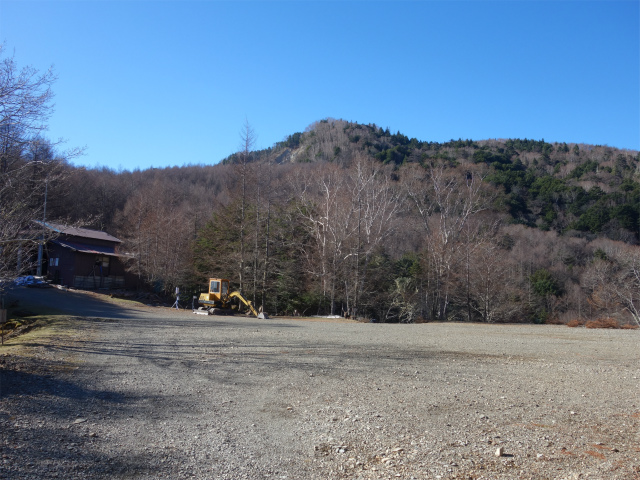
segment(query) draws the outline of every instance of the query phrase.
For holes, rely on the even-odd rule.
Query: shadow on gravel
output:
[[[36,479],[61,478],[90,478],[94,479],[133,478],[140,476],[156,477],[169,467],[160,464],[151,452],[139,454],[119,449],[112,438],[103,438],[99,435],[101,423],[114,418],[131,418],[146,414],[145,405],[153,400],[115,392],[84,387],[67,378],[74,374],[65,364],[22,357],[0,358],[0,478],[28,478]],[[104,451],[104,444],[109,444],[108,451]],[[161,475],[166,479],[172,476]]]
[[[118,321],[129,328],[148,329],[184,328],[225,329],[252,328],[258,329],[262,328],[279,329],[296,329],[303,328],[303,325],[298,325],[281,323],[277,323],[272,320],[263,320],[238,316],[228,316],[224,317],[195,315],[190,312],[186,313],[182,312],[176,313],[176,317],[167,316],[167,310],[172,311],[166,308],[159,317],[163,318],[153,318],[153,310],[146,318],[142,319],[129,317]],[[205,330],[205,333],[212,334],[214,330],[209,331]]]
[[[109,479],[118,478],[172,478],[163,473],[161,465],[152,453],[144,454],[136,454],[116,449],[109,453],[100,451],[104,439],[90,437],[86,429],[73,426],[67,429],[61,429],[54,426],[12,424],[8,422],[0,422],[3,429],[3,445],[0,445],[0,456],[4,459],[0,466],[0,478],[28,478],[32,479],[73,478]],[[178,464],[186,460],[177,458]]]
[[[482,354],[432,349],[401,349],[378,345],[373,348],[360,348],[333,342],[318,342],[310,343],[304,339],[298,342],[284,341],[243,341],[241,334],[232,340],[216,341],[214,335],[195,335],[195,339],[180,337],[174,341],[169,337],[166,342],[110,342],[98,340],[77,340],[71,344],[58,345],[44,344],[31,346],[72,354],[135,358],[140,364],[141,371],[145,370],[144,365],[155,366],[170,375],[183,371],[184,375],[200,377],[219,384],[246,385],[262,381],[259,372],[288,371],[298,371],[307,374],[349,376],[357,375],[361,372],[370,372],[372,368],[384,369],[388,368],[397,369],[399,365],[413,365],[407,368],[434,367],[454,361],[485,368],[488,364],[505,362],[504,355]],[[167,327],[167,325],[145,322],[147,328]],[[228,321],[220,327],[229,328]]]
[[[96,398],[116,403],[121,403],[125,400],[122,395],[114,392],[92,390],[84,388],[72,382],[57,377],[52,375],[45,375],[34,373],[20,369],[3,366],[0,372],[0,398],[8,397],[18,395],[37,395],[45,393],[52,395],[59,398],[65,398],[76,401],[82,401],[91,398]]]

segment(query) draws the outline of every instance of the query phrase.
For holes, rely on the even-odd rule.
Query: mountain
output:
[[[604,146],[521,139],[453,140],[442,143],[420,140],[374,126],[326,118],[264,150],[239,152],[216,164],[117,172],[109,169],[84,169],[66,165],[66,174],[49,183],[48,220],[80,222],[118,236],[131,259],[130,269],[139,276],[141,286],[169,294],[178,286],[187,297],[198,293],[207,276],[231,279],[246,297],[272,315],[284,313],[338,313],[384,321],[564,322],[574,325],[596,320],[598,325],[640,324],[640,160],[638,152]]]
[[[327,118],[313,124],[304,132],[296,132],[269,149],[254,152],[252,161],[280,164],[297,163],[331,162],[348,167],[357,156],[366,156],[396,168],[411,163],[423,165],[443,163],[452,169],[464,170],[470,164],[484,166],[484,180],[501,192],[493,208],[509,213],[509,222],[570,235],[591,238],[602,235],[615,240],[636,243],[640,240],[640,152],[598,145],[555,143],[527,139],[457,140],[441,143],[411,139],[399,132],[392,134],[388,129]],[[238,153],[223,160],[222,164],[235,164],[238,159]]]

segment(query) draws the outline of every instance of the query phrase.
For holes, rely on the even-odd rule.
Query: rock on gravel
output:
[[[17,352],[11,345],[0,353],[0,478],[23,479],[177,479],[389,479],[473,479],[554,478],[627,479],[640,477],[640,332],[574,329],[558,326],[447,324],[396,325],[195,316],[189,313],[157,310],[145,315],[118,318],[107,322],[97,318],[80,319],[55,335],[34,340]]]

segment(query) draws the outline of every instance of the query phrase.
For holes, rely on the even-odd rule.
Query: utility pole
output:
[[[48,184],[48,177],[45,177],[45,194],[44,201],[43,224],[43,230],[41,242],[39,243],[38,252],[37,268],[36,275],[38,276],[42,276],[43,247],[44,239],[45,237],[44,232],[44,228],[46,228],[46,208],[47,204]]]
[[[356,263],[356,278],[355,283],[354,306],[352,315],[353,319],[357,319],[358,309],[359,305],[358,304],[359,299],[358,296],[360,285],[360,276],[359,265],[361,245],[361,189],[358,194],[358,236],[357,240]]]

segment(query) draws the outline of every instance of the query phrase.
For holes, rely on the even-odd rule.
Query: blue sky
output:
[[[284,1],[72,1],[0,0],[0,40],[21,66],[30,65],[43,71],[52,64],[57,72],[55,107],[48,134],[51,139],[65,138],[67,147],[87,147],[85,155],[73,162],[78,165],[128,169],[216,163],[240,148],[239,132],[247,119],[257,135],[256,148],[265,148],[325,117],[375,124],[424,141],[446,141],[450,139],[527,138],[606,145],[640,150],[640,1],[393,1]]]

